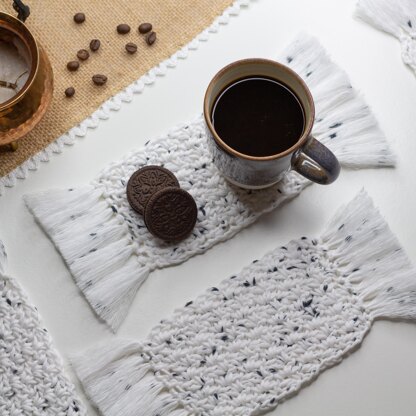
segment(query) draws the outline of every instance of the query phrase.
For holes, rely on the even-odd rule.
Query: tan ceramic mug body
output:
[[[280,181],[288,170],[292,169],[309,179],[320,184],[330,184],[338,177],[340,170],[339,162],[330,150],[314,138],[311,134],[315,116],[315,109],[312,96],[304,81],[291,69],[277,62],[264,59],[248,59],[235,62],[225,67],[216,74],[208,86],[204,100],[204,115],[208,139],[208,145],[212,153],[214,163],[223,175],[231,182],[243,188],[256,189],[268,187]],[[212,122],[212,112],[217,99],[225,89],[239,80],[251,77],[263,77],[272,79],[287,86],[297,97],[303,109],[304,115],[304,128],[302,134],[294,145],[281,153],[259,157],[241,153],[227,145],[217,133]],[[277,135],[274,140],[280,140]],[[254,142],[257,137],[253,137]]]

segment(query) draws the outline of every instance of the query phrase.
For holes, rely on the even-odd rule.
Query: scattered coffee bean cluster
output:
[[[138,28],[138,33],[144,35],[146,43],[150,46],[155,43],[157,36],[153,29],[152,23],[141,23]],[[90,53],[87,49],[80,49],[76,55],[78,59],[67,62],[67,69],[72,72],[76,71],[80,68],[80,63],[89,59],[90,57]],[[106,84],[107,80],[107,76],[102,74],[94,74],[92,77],[92,82],[97,86],[102,86]],[[121,23],[116,28],[117,34],[124,35],[130,33],[131,27],[125,23]],[[96,52],[100,49],[101,43],[99,39],[92,39],[89,44],[89,48],[91,52]],[[137,44],[129,41],[125,46],[125,51],[129,54],[135,54],[138,48]],[[86,17],[84,13],[81,12],[74,14],[73,19],[76,24],[81,24],[86,21]],[[65,95],[69,98],[75,96],[75,88],[71,86],[65,90]]]
[[[150,233],[159,238],[167,242],[174,242],[179,241],[187,237],[192,231],[196,223],[197,217],[197,206],[192,196],[187,192],[181,188],[177,179],[173,173],[164,167],[152,165],[148,165],[135,172],[130,178],[127,185],[127,198],[130,205],[137,213],[143,215],[145,224]]]

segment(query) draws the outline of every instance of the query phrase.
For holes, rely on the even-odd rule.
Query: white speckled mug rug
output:
[[[86,411],[75,391],[75,387],[65,374],[61,360],[54,348],[50,337],[46,329],[42,326],[37,310],[28,300],[16,280],[5,275],[6,253],[0,240],[0,416],[87,416]]]
[[[376,318],[416,319],[416,272],[394,236],[366,193],[362,191],[355,199],[337,213],[322,235],[317,238],[302,237],[274,250],[203,294],[176,311],[171,318],[160,322],[143,342],[114,340],[111,344],[96,347],[73,359],[73,365],[90,399],[104,416],[194,416],[243,416],[264,414],[292,395],[321,372],[339,362],[360,344]]]
[[[61,190],[51,190],[26,197],[26,204],[64,258],[77,284],[98,316],[115,331],[122,322],[137,291],[152,270],[180,263],[194,255],[202,253],[215,244],[230,238],[264,213],[273,210],[285,201],[298,195],[310,182],[291,171],[278,185],[259,191],[247,191],[232,186],[219,173],[214,165],[206,143],[205,130],[202,118],[198,117],[195,121],[177,128],[158,140],[148,142],[144,149],[133,152],[121,161],[112,164],[91,184],[83,187]],[[344,167],[360,168],[393,166],[394,157],[369,108],[352,87],[345,73],[331,61],[317,39],[302,34],[281,56],[280,61],[287,64],[303,77],[311,89],[316,105],[317,117],[313,134],[334,152]],[[179,244],[167,244],[151,236],[146,228],[142,217],[131,209],[126,198],[126,183],[134,171],[148,164],[163,165],[175,174],[182,188],[191,193],[198,205],[198,219],[193,233]]]
[[[413,0],[359,0],[357,4],[356,13],[357,16],[380,30],[387,32],[399,39],[401,46],[401,52],[403,61],[416,73],[416,2]]]

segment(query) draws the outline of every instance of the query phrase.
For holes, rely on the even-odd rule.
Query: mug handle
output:
[[[319,184],[325,185],[330,184],[336,180],[340,172],[340,165],[334,154],[324,145],[313,137],[311,135],[305,144],[293,154],[291,161],[292,168],[300,174],[310,180]]]
[[[22,0],[14,0],[12,4],[12,6],[17,13],[18,11],[18,16],[16,17],[24,23],[29,16],[30,14],[30,7],[22,2]]]

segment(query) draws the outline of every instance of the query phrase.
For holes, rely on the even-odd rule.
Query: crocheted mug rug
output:
[[[118,340],[91,349],[71,361],[90,399],[104,416],[149,416],[153,415],[174,416],[243,416],[260,414],[275,407],[325,370],[339,362],[360,344],[376,318],[395,318],[416,319],[416,272],[394,236],[366,193],[362,191],[353,201],[338,211],[320,238],[302,237],[274,250],[203,294],[176,311],[171,318],[160,322],[143,342]]]
[[[202,117],[198,117],[194,122],[179,127],[160,139],[148,142],[143,150],[133,152],[121,161],[111,164],[91,185],[63,190],[51,190],[25,197],[27,205],[65,260],[77,284],[98,316],[116,330],[124,319],[137,290],[152,270],[180,263],[197,254],[202,253],[215,244],[228,239],[253,222],[261,215],[276,208],[283,202],[298,195],[310,182],[292,171],[277,185],[260,191],[249,191],[237,188],[226,181],[213,164],[207,145]],[[281,60],[289,65],[307,81],[315,100],[317,116],[313,134],[334,152],[344,167],[362,168],[394,165],[394,157],[369,108],[353,89],[345,73],[331,61],[316,39],[302,34],[284,53]],[[175,174],[181,186],[193,196],[198,206],[197,224],[191,236],[177,244],[167,244],[151,236],[146,228],[142,217],[132,210],[126,198],[126,184],[131,175],[140,168],[148,164],[164,166]]]
[[[387,0],[359,0],[356,9],[356,15],[373,26],[398,38],[401,44],[401,53],[403,61],[416,73],[416,2],[413,0],[397,0],[393,1]]]
[[[65,374],[61,359],[53,347],[51,338],[41,322],[36,308],[30,303],[20,287],[17,281],[5,275],[6,253],[3,245],[0,240],[0,415],[5,416],[32,416],[36,415],[53,416],[86,416],[87,412],[77,394],[74,386]]]

